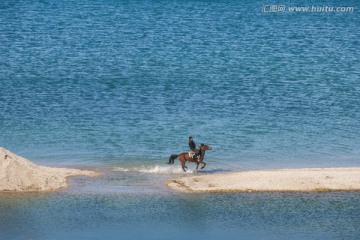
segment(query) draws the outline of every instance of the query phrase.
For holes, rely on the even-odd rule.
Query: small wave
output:
[[[112,169],[114,170],[112,171],[125,172],[131,171],[127,168],[117,167]]]
[[[144,173],[163,174],[180,174],[184,173],[181,167],[182,166],[166,166],[154,165],[156,166],[151,166],[133,167],[127,168],[119,167],[113,168],[113,171],[124,172],[137,172]],[[186,173],[193,173],[197,171],[195,170],[188,169]]]

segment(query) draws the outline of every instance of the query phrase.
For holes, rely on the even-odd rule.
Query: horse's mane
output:
[[[200,148],[199,151],[201,158],[203,158],[204,154],[203,147],[206,146],[202,143]]]

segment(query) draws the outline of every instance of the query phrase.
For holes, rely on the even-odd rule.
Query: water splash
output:
[[[184,172],[181,167],[182,166],[164,166],[157,165],[153,166],[149,166],[133,167],[126,168],[122,167],[117,167],[113,168],[113,171],[124,172],[137,172],[142,173],[161,174],[191,174],[196,172],[196,170],[194,169],[188,169],[187,172]]]

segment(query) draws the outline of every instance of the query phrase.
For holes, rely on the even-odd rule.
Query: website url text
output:
[[[264,13],[274,13],[293,12],[314,13],[326,13],[347,12],[354,12],[355,8],[354,7],[344,6],[337,6],[339,7],[331,6],[324,6],[326,5],[320,6],[296,6],[276,5],[262,5],[262,7],[261,11]]]

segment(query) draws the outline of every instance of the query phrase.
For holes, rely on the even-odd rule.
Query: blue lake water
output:
[[[95,179],[77,178],[70,180],[70,188],[56,193],[24,195],[0,195],[0,239],[73,239],[86,238],[163,239],[176,238],[217,239],[222,238],[283,239],[358,239],[360,230],[360,193],[267,194],[204,194],[186,195],[174,193],[163,185],[166,180],[183,174],[178,163],[170,167],[165,164],[170,154],[188,151],[187,139],[191,134],[197,143],[206,143],[214,148],[206,154],[207,167],[199,173],[194,172],[193,165],[189,164],[190,174],[272,168],[360,166],[360,17],[358,1],[321,1],[317,3],[302,1],[301,6],[354,6],[353,12],[268,12],[273,2],[233,1],[86,1],[5,1],[0,2],[0,145],[39,164],[54,166],[93,168],[103,172],[103,176]],[[300,6],[296,1],[286,1],[278,5]]]

